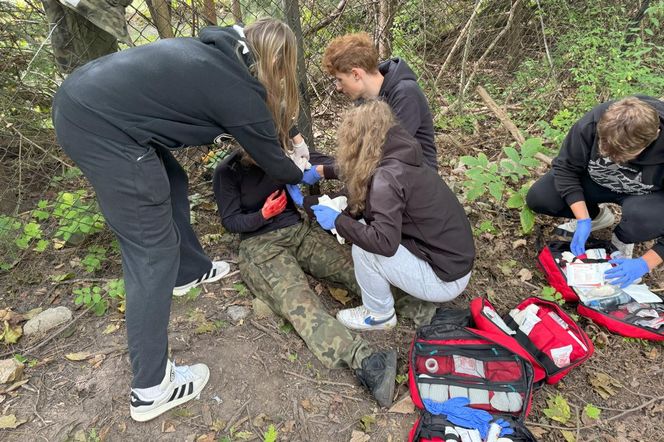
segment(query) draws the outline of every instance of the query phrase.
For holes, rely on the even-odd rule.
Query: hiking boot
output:
[[[358,307],[354,308],[340,310],[335,317],[346,327],[353,330],[380,330],[389,329],[395,327],[397,323],[397,317],[393,308],[389,314],[377,314],[370,311],[363,305]]]
[[[159,386],[143,389],[132,389],[130,397],[130,415],[136,421],[142,422],[150,420],[177,406],[195,398],[199,397],[201,391],[207,383],[209,378],[209,368],[204,364],[199,364],[188,366],[177,366],[168,360],[165,377]]]
[[[615,221],[615,217],[606,204],[599,204],[600,210],[598,214],[591,222],[591,231],[597,231],[612,226]],[[555,233],[564,236],[571,236],[575,233],[577,225],[577,220],[573,219],[565,223],[558,225]]]
[[[356,375],[360,381],[372,394],[380,406],[386,408],[390,406],[394,397],[396,370],[397,366],[397,353],[393,350],[375,352],[364,358],[361,362],[362,368],[355,371]]]
[[[214,261],[210,270],[199,278],[185,285],[174,287],[173,291],[173,295],[178,297],[183,296],[189,292],[193,288],[201,284],[214,282],[222,278],[228,274],[230,270],[230,265],[224,261]]]
[[[617,249],[619,253],[622,258],[630,259],[633,257],[634,243],[624,243],[620,240],[617,237],[614,232],[611,241],[612,245]]]

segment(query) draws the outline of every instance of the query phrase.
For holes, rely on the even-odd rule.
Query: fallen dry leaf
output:
[[[175,426],[174,424],[168,421],[163,421],[161,427],[162,434],[163,433],[171,433],[176,431]]]
[[[73,353],[65,354],[65,358],[71,361],[83,361],[89,359],[94,356],[93,355],[93,354],[86,352],[77,352]]]
[[[319,283],[320,284],[316,284],[315,288],[314,286],[314,291],[315,291],[317,295],[321,295],[324,289],[323,285]]]
[[[283,425],[280,431],[283,433],[289,433],[293,432],[295,424],[295,421],[293,420],[287,420]]]
[[[22,326],[19,324],[14,325],[10,325],[9,321],[5,320],[3,325],[4,329],[0,333],[0,341],[4,341],[7,344],[12,344],[16,343],[21,336],[22,336],[23,332]]]
[[[118,330],[120,326],[120,324],[116,322],[117,323],[112,323],[107,326],[102,333],[106,335],[106,334],[110,334]]]
[[[615,388],[623,388],[622,384],[616,380],[605,373],[599,372],[594,373],[589,376],[589,381],[595,391],[604,399],[606,399],[616,394]]]
[[[312,405],[310,400],[308,399],[303,399],[300,403],[303,409],[308,412],[312,412],[313,408],[313,405]]]
[[[11,324],[16,324],[25,320],[26,320],[24,316],[15,312],[10,309],[0,309],[0,321],[7,321]]]
[[[538,440],[548,433],[548,430],[544,428],[536,426],[528,426],[528,428],[533,435]]]
[[[370,440],[370,436],[367,434],[363,432],[357,430],[353,430],[351,436],[350,441],[348,442],[367,442]]]
[[[16,382],[12,384],[8,387],[3,390],[0,390],[0,394],[3,394],[11,392],[17,389],[21,386],[29,382],[29,377],[28,379],[24,379],[20,381]]]
[[[0,416],[0,429],[12,429],[16,428],[26,422],[28,420],[18,420],[14,414]]]
[[[0,383],[6,383],[18,381],[22,378],[24,365],[22,363],[13,358],[9,359],[1,360],[0,363]]]
[[[415,406],[409,394],[407,394],[395,403],[389,410],[389,412],[394,413],[406,414],[410,414],[415,412]]]
[[[346,290],[332,287],[333,288],[329,288],[331,294],[333,298],[340,302],[341,304],[346,305],[351,299],[351,298]]]
[[[531,271],[525,268],[522,268],[518,273],[518,275],[521,281],[529,281],[531,280],[533,276]]]
[[[524,239],[519,239],[514,241],[513,240],[512,246],[513,250],[523,246],[525,247],[527,245],[527,241]]]
[[[196,440],[196,442],[214,442],[216,441],[215,434],[213,433],[209,433],[204,435],[199,436]]]
[[[660,357],[661,352],[660,351],[658,347],[654,347],[650,349],[650,351],[646,353],[647,358],[653,360],[658,360]]]
[[[94,368],[99,368],[103,361],[105,360],[106,356],[102,354],[98,354],[90,358],[87,362]]]

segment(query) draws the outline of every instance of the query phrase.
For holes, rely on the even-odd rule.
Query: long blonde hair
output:
[[[345,112],[337,133],[337,159],[340,175],[349,193],[348,200],[350,211],[355,214],[360,214],[364,209],[369,182],[382,156],[388,130],[397,124],[396,120],[388,104],[379,100],[370,100]]]
[[[283,148],[288,148],[288,133],[299,111],[299,103],[296,74],[297,60],[297,44],[295,35],[285,23],[277,19],[271,18],[262,18],[244,28],[246,38],[255,58],[254,73],[265,88],[267,93],[267,105],[273,117],[280,141]]]

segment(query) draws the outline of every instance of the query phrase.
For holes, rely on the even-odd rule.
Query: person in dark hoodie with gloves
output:
[[[296,79],[296,40],[292,31],[278,19],[261,19],[246,27],[210,27],[202,29],[198,38],[174,38],[132,48],[97,59],[76,70],[65,80],[54,98],[53,119],[58,141],[67,154],[73,159],[94,187],[99,205],[109,226],[119,241],[122,257],[126,294],[126,328],[133,374],[130,398],[130,415],[136,421],[147,421],[199,395],[209,378],[209,368],[204,364],[176,367],[167,357],[168,343],[167,330],[172,295],[181,295],[199,284],[217,280],[229,272],[229,265],[222,261],[212,262],[205,254],[190,224],[187,175],[170,150],[212,143],[221,134],[231,134],[271,179],[281,183],[299,183],[303,173],[284,153],[290,127],[298,111]]]
[[[458,199],[435,171],[425,164],[420,144],[403,128],[399,125],[387,103],[377,100],[369,100],[363,104],[347,111],[338,130],[337,139],[338,146],[337,159],[341,179],[348,190],[348,207],[343,213],[322,205],[311,206],[317,221],[326,230],[336,229],[337,233],[351,243],[355,274],[361,293],[363,306],[338,311],[337,319],[348,328],[358,330],[377,330],[394,327],[397,322],[390,286],[395,286],[416,298],[429,302],[445,302],[456,298],[468,285],[475,255],[474,241],[469,221]]]
[[[527,204],[535,212],[557,217],[566,217],[574,220],[558,227],[573,232],[571,251],[576,255],[585,254],[585,244],[592,231],[613,225],[614,217],[599,203],[616,203],[622,207],[622,219],[613,232],[612,242],[623,256],[610,261],[615,266],[604,274],[610,283],[624,287],[630,285],[662,263],[664,256],[664,139],[662,132],[664,125],[664,102],[647,96],[634,96],[600,104],[585,115],[571,128],[549,172],[532,185],[527,196]],[[634,243],[657,239],[656,244],[641,257],[632,258]]]

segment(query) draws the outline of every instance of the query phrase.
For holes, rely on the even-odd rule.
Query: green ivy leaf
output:
[[[501,182],[494,182],[489,184],[488,188],[489,192],[496,200],[496,201],[500,202],[502,198],[504,187],[503,183]]]
[[[507,201],[506,204],[507,208],[514,209],[519,209],[523,207],[525,203],[524,199],[523,199],[522,195],[517,192],[514,192]]]
[[[523,157],[532,157],[543,147],[541,138],[528,138],[524,143],[521,148],[521,152]]]
[[[600,414],[601,410],[595,406],[591,404],[587,404],[584,408],[584,412],[589,418],[594,419],[599,419]]]
[[[534,212],[528,207],[524,205],[521,209],[520,215],[520,219],[523,233],[530,233],[534,227],[535,217]]]

